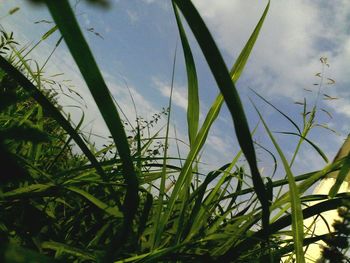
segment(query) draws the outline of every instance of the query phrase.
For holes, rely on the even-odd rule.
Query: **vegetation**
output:
[[[304,100],[303,128],[260,95],[256,94],[292,123],[297,131],[288,134],[300,137],[293,159],[288,161],[265,120],[257,109],[262,125],[273,143],[287,178],[273,181],[270,177],[263,178],[259,171],[254,147],[253,132],[249,129],[242,103],[234,85],[241,75],[269,10],[269,3],[245,46],[232,68],[228,70],[212,37],[198,12],[190,1],[180,0],[172,1],[185,58],[188,80],[188,123],[189,151],[181,166],[174,165],[168,151],[171,108],[171,96],[169,106],[148,123],[138,118],[134,124],[122,119],[73,13],[67,0],[56,1],[46,0],[46,4],[56,24],[51,33],[58,28],[85,80],[110,132],[112,142],[97,151],[81,129],[84,118],[75,126],[56,101],[58,94],[47,86],[58,84],[43,77],[41,67],[28,59],[24,49],[18,49],[12,34],[2,33],[0,48],[0,158],[2,167],[0,181],[0,262],[280,262],[282,255],[294,255],[297,262],[305,262],[303,246],[319,240],[329,240],[329,236],[306,236],[302,220],[339,207],[350,200],[349,193],[336,194],[349,171],[349,154],[317,171],[294,176],[291,168],[302,144],[307,142],[328,162],[326,155],[306,137],[315,123],[317,104],[309,111]],[[241,149],[230,162],[207,174],[202,174],[197,165],[211,126],[217,117],[224,102],[228,106]],[[204,55],[220,90],[203,122],[199,122],[199,90],[195,64],[180,14],[186,19]],[[329,196],[307,194],[307,189],[332,172],[340,175]],[[166,118],[165,137],[157,132],[150,136],[146,131],[161,118]],[[348,229],[337,227],[334,236],[347,237]],[[243,154],[250,170],[238,164],[238,160]],[[282,185],[288,185],[289,192],[278,191]],[[347,210],[343,214],[345,227],[349,219]],[[307,202],[316,200],[321,201],[307,208]],[[125,122],[132,128],[127,132]],[[331,247],[325,253],[335,250]]]

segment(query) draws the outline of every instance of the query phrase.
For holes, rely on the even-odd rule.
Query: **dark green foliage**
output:
[[[349,247],[350,231],[350,201],[344,201],[342,207],[337,210],[341,219],[334,222],[333,226],[336,232],[328,236],[325,240],[328,246],[323,248],[323,258],[322,262],[326,263],[342,263],[349,262],[350,259],[346,253]]]
[[[324,239],[330,246],[324,253],[325,257],[345,259],[339,251],[348,246],[349,224],[348,210],[343,210],[344,221],[335,224],[336,232],[331,235],[303,237],[303,218],[308,218],[341,206],[350,199],[349,194],[336,194],[348,171],[348,159],[338,159],[320,170],[295,176],[290,171],[301,144],[305,141],[327,162],[327,157],[319,147],[306,137],[315,123],[316,107],[307,115],[304,102],[303,129],[284,113],[261,96],[257,95],[281,114],[296,128],[296,132],[282,132],[287,135],[298,136],[299,141],[291,162],[287,161],[283,152],[262,116],[258,113],[289,178],[274,181],[278,161],[273,151],[260,144],[255,143],[273,158],[274,172],[267,178],[263,178],[258,170],[253,137],[256,130],[250,131],[235,84],[244,69],[269,9],[269,3],[232,69],[228,71],[214,40],[193,4],[186,0],[172,0],[183,48],[188,78],[189,107],[188,112],[189,154],[184,158],[170,156],[168,152],[171,105],[171,97],[168,106],[147,121],[138,116],[135,124],[121,118],[100,71],[77,23],[68,1],[45,0],[56,24],[43,36],[42,41],[59,28],[62,35],[55,48],[64,40],[71,52],[111,133],[102,148],[96,149],[81,128],[85,116],[74,126],[55,100],[59,94],[48,90],[38,76],[42,77],[43,71],[33,72],[22,52],[17,50],[13,35],[2,32],[0,51],[0,161],[0,262],[246,262],[278,262],[287,253],[295,253],[298,261],[303,263],[303,246]],[[200,172],[198,161],[212,125],[218,116],[224,101],[230,110],[237,137],[242,149],[233,156],[232,161],[206,174]],[[183,14],[194,34],[210,67],[221,92],[214,101],[201,126],[199,122],[199,89],[195,64],[179,11]],[[342,174],[332,192],[332,200],[326,195],[305,195],[306,191],[319,180],[334,173]],[[167,118],[165,137],[160,131],[153,131],[163,117]],[[274,190],[288,184],[290,192],[274,195]],[[304,207],[305,202],[321,201],[315,205]],[[239,161],[243,154],[248,162],[244,165]],[[291,243],[290,233],[295,236]],[[109,1],[90,1],[104,3]]]

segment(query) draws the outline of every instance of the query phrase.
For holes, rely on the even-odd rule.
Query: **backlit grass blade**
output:
[[[172,1],[174,11],[181,40],[183,49],[186,67],[187,72],[188,86],[188,100],[187,113],[188,133],[190,145],[194,143],[197,134],[198,128],[200,107],[198,91],[198,83],[195,63],[193,57],[183,26],[176,7]]]
[[[96,261],[97,259],[95,255],[86,250],[79,249],[68,245],[57,242],[50,241],[46,241],[41,244],[41,248],[44,249],[50,249],[60,253],[71,255],[75,257],[80,258],[86,260],[92,261]]]
[[[296,262],[301,263],[305,262],[303,248],[304,231],[303,230],[303,217],[300,200],[299,193],[295,180],[294,175],[293,175],[287,160],[284,155],[280,147],[276,141],[262,116],[256,107],[254,106],[262,122],[264,127],[275,147],[282,161],[288,179],[289,185],[290,199],[291,205],[292,227],[294,244],[295,248]]]
[[[45,112],[57,121],[60,125],[74,140],[94,167],[103,178],[104,176],[104,172],[99,163],[93,154],[86,145],[85,143],[75,129],[71,125],[70,123],[55,106],[43,93],[39,90],[20,72],[8,62],[0,55],[0,67],[8,74],[14,79],[44,108]]]
[[[349,180],[350,174],[350,135],[348,135],[347,139],[343,145],[340,149],[337,155],[333,161],[337,161],[345,157],[345,159],[342,167],[339,172],[336,176],[336,181],[334,185],[332,187],[329,192],[329,196],[332,198],[336,195],[340,188],[344,180]]]
[[[56,187],[55,185],[51,184],[33,184],[26,186],[17,188],[11,191],[6,192],[4,193],[0,193],[0,200],[3,199],[15,199],[24,198],[22,197],[28,198],[34,195],[47,192],[51,189],[55,189]]]
[[[309,189],[314,184],[319,180],[327,176],[332,176],[338,173],[338,170],[340,170],[342,165],[344,161],[344,159],[340,159],[328,165],[327,165],[321,170],[304,175],[306,176],[307,176],[302,182],[298,184],[298,191],[300,195],[302,194]],[[290,200],[290,192],[287,192],[280,197],[272,204],[271,209],[273,210],[279,207],[280,207]],[[282,182],[283,180],[279,181]]]
[[[244,48],[241,52],[235,63],[231,69],[230,74],[232,78],[232,79],[235,83],[238,80],[242,73],[247,62],[251,52],[254,46],[259,34],[269,9],[270,4],[270,0],[269,0],[267,5],[259,21],[249,39]]]
[[[110,260],[116,255],[124,243],[130,230],[138,205],[138,181],[130,154],[129,146],[122,122],[112,98],[88,45],[79,27],[74,14],[67,0],[57,1],[51,0],[47,0],[46,3],[54,20],[60,31],[74,59],[78,66],[106,124],[109,129],[114,141],[120,157],[122,161],[123,174],[126,184],[127,191],[125,197],[124,204],[124,225],[121,232],[111,243],[106,257]]]
[[[327,211],[336,209],[342,206],[346,200],[350,200],[349,192],[345,194],[338,195],[339,197],[321,202],[309,207],[302,210],[303,218],[306,219],[322,213]],[[250,238],[245,240],[237,246],[233,252],[237,256],[243,252],[248,250],[252,248],[256,244],[261,241],[264,234],[264,230],[259,230],[250,237]],[[270,230],[272,234],[277,232],[289,226],[292,222],[292,215],[286,215],[270,225]]]
[[[200,212],[202,208],[203,201],[208,185],[215,179],[225,170],[231,165],[227,164],[222,167],[216,171],[210,172],[205,178],[204,182],[193,192],[188,201],[190,203],[194,202],[194,204],[191,210],[191,213],[188,220],[187,219],[187,224],[184,226],[182,231],[183,233],[183,237],[187,237],[189,235],[193,235],[197,234],[189,230],[191,230],[191,229],[194,225],[195,220],[197,219]]]
[[[107,213],[117,218],[122,218],[123,216],[122,212],[119,210],[117,206],[113,206],[113,207],[108,205],[89,193],[77,187],[71,186],[69,186],[65,188],[83,197],[90,202]]]
[[[216,119],[219,113],[224,100],[222,95],[220,93],[216,98],[209,111],[202,126],[201,127],[196,137],[195,143],[192,146],[179,176],[175,185],[168,203],[167,210],[162,218],[158,223],[158,231],[162,232],[166,223],[169,219],[172,212],[174,208],[175,202],[177,200],[178,194],[183,185],[185,178],[188,178],[191,170],[192,169],[192,165],[198,155],[204,144],[208,135],[211,126]],[[253,45],[252,41],[255,41],[259,33],[268,10],[269,6],[268,4],[263,15],[256,27],[250,39],[246,45],[248,47],[244,49],[246,54],[239,56],[239,60],[247,60],[252,49]],[[236,62],[237,66],[231,76],[232,78],[234,75],[235,81],[239,78],[244,66],[246,63],[246,61],[239,61],[241,62]],[[236,72],[239,69],[240,73]]]
[[[190,1],[182,0],[174,0],[174,1],[181,11],[188,23],[201,48],[203,53],[212,72],[225,101],[231,114],[239,144],[249,164],[256,193],[263,207],[264,215],[269,214],[268,201],[265,194],[265,187],[259,172],[257,165],[255,152],[248,124],[245,115],[238,93],[227,69],[223,59],[208,29],[195,7]],[[263,225],[264,229],[268,227],[268,221],[264,220]]]
[[[162,233],[163,232],[159,231],[158,223],[160,220],[163,209],[163,204],[165,192],[165,185],[167,177],[166,169],[167,167],[168,144],[169,137],[170,121],[172,105],[172,98],[174,86],[175,69],[176,63],[177,50],[177,46],[176,45],[173,61],[172,74],[171,83],[171,87],[168,105],[167,123],[166,127],[165,140],[165,146],[163,163],[162,170],[160,185],[159,197],[158,200],[158,208],[155,213],[154,220],[154,234],[152,237],[152,246],[158,246],[160,241],[160,238]]]
[[[278,132],[276,133],[291,135],[297,136],[302,139],[309,143],[319,154],[326,163],[328,163],[328,161],[329,161],[327,157],[321,149],[314,143],[305,137],[297,133],[291,132]]]
[[[197,233],[204,223],[205,224],[212,213],[213,212],[209,210],[213,208],[211,203],[215,201],[216,196],[219,192],[223,184],[230,174],[232,169],[239,159],[241,157],[242,151],[239,151],[228,166],[225,166],[213,174],[214,178],[218,176],[221,172],[223,175],[218,181],[215,186],[207,196],[203,202],[201,199],[199,210],[196,214],[193,214],[193,218],[194,219],[190,220],[192,224],[187,238],[188,239],[197,234]]]
[[[299,134],[303,134],[302,133],[299,127],[296,123],[295,121],[294,121],[287,115],[282,111],[275,106],[261,95],[257,92],[255,90],[251,89],[256,95],[266,103],[276,110],[278,112],[290,122],[297,130]]]

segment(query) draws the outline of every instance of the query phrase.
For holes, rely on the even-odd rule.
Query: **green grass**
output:
[[[349,173],[349,149],[345,143],[341,156],[317,171],[295,175],[291,170],[302,145],[307,142],[327,164],[327,155],[307,136],[316,124],[319,107],[316,101],[309,112],[305,101],[302,114],[303,127],[259,94],[255,94],[289,121],[296,131],[281,132],[287,136],[298,136],[298,141],[291,160],[287,160],[283,150],[257,108],[257,114],[262,122],[251,131],[235,84],[244,70],[269,10],[270,1],[230,71],[226,66],[213,38],[197,10],[189,0],[173,0],[172,4],[182,46],[188,82],[187,130],[189,151],[186,156],[171,156],[166,147],[173,141],[170,135],[172,107],[172,95],[166,109],[154,116],[154,122],[164,118],[164,130],[153,131],[150,122],[143,122],[139,115],[135,123],[129,122],[111,95],[67,0],[57,1],[46,0],[46,4],[56,24],[32,49],[19,49],[12,35],[3,33],[0,48],[0,158],[1,162],[0,193],[0,261],[9,262],[279,262],[282,256],[291,255],[299,262],[304,262],[304,246],[327,237],[323,236],[309,236],[304,233],[303,219],[340,207],[350,198],[349,194],[338,194],[339,187]],[[50,61],[51,54],[41,66],[29,59],[31,51],[58,29],[62,35],[52,52],[65,41],[111,134],[108,144],[97,150],[87,134],[81,129],[85,114],[75,126],[57,103],[57,95],[47,90],[43,70]],[[211,128],[225,102],[228,108],[235,128],[232,134],[239,142],[240,150],[232,156],[232,161],[206,174],[201,171],[200,158]],[[183,25],[186,20],[216,81],[219,94],[214,100],[202,123],[199,121],[200,109],[198,77],[190,43]],[[258,169],[255,146],[259,147],[274,161],[274,172],[263,179]],[[337,180],[328,196],[307,194],[310,187],[326,176],[337,176]],[[254,141],[254,136],[261,123],[275,148],[271,149]],[[284,168],[286,178],[274,179],[278,165]],[[175,51],[171,87],[176,74],[175,63],[178,55]],[[320,202],[307,208],[306,203],[316,200]],[[244,155],[247,165],[238,161]],[[289,191],[282,191],[282,186],[287,186]],[[126,122],[131,130],[124,129]],[[78,146],[82,153],[75,153]]]

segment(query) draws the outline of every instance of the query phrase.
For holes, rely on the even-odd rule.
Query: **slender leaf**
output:
[[[176,7],[172,1],[175,16],[177,23],[180,36],[183,48],[184,55],[187,73],[188,85],[188,100],[187,113],[188,133],[190,145],[194,144],[198,129],[200,107],[198,91],[198,83],[195,63],[193,57],[183,26]]]
[[[123,218],[123,214],[122,213],[117,207],[118,206],[110,206],[100,200],[89,193],[79,188],[73,186],[69,186],[65,188],[80,195],[93,204],[107,213],[117,218]]]
[[[249,164],[256,193],[263,207],[264,214],[269,214],[268,201],[265,194],[265,187],[259,172],[257,165],[254,147],[249,128],[240,99],[234,84],[231,79],[222,57],[209,31],[195,7],[190,1],[182,0],[174,0],[174,1],[183,14],[199,44],[211,70],[231,114],[239,144]],[[268,227],[268,221],[264,220],[263,225],[264,229]]]
[[[131,229],[132,224],[138,205],[138,180],[134,168],[126,135],[116,107],[99,69],[84,37],[79,27],[73,12],[67,0],[58,1],[46,0],[46,3],[55,22],[61,32],[64,39],[87,84],[100,112],[110,131],[122,161],[123,173],[124,178],[127,185],[127,190],[124,201],[124,226],[121,232],[111,243],[106,256],[106,260],[112,260],[118,253],[120,249],[125,242],[127,236]]]
[[[292,227],[294,244],[296,257],[296,262],[301,263],[305,262],[303,247],[304,232],[303,227],[303,218],[300,199],[298,189],[295,180],[294,175],[293,175],[287,160],[284,155],[280,147],[273,136],[266,123],[262,116],[256,107],[254,106],[262,122],[264,127],[275,147],[282,161],[288,180],[289,184],[290,198],[291,205]]]
[[[309,143],[319,154],[326,163],[330,162],[329,161],[327,157],[321,149],[314,143],[305,137],[297,133],[291,132],[277,132],[277,133],[290,135],[294,135],[299,137]]]
[[[0,67],[6,72],[21,85],[24,89],[28,91],[35,100],[45,109],[46,113],[50,115],[60,124],[62,128],[66,130],[68,134],[72,137],[88,159],[101,176],[104,176],[104,172],[99,163],[76,131],[69,122],[55,106],[43,93],[39,90],[19,71],[8,62],[0,55]]]
[[[332,187],[329,192],[329,195],[332,199],[337,194],[344,180],[349,180],[350,168],[350,135],[349,135],[343,145],[340,149],[334,160],[335,161],[339,160],[341,158],[345,157],[344,163],[339,172],[336,176],[336,181],[334,185]]]

